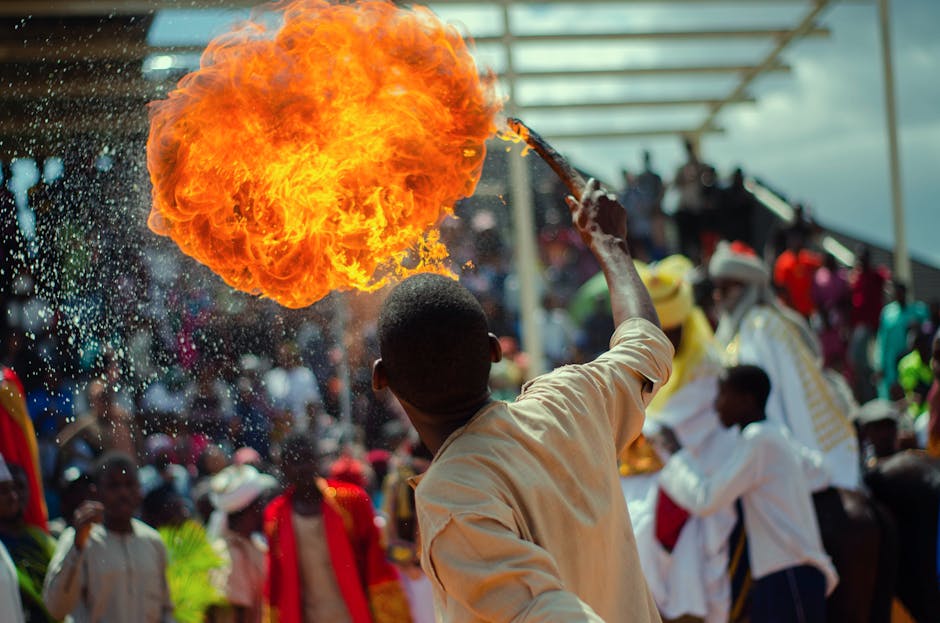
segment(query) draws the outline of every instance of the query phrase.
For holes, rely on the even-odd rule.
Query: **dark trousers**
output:
[[[822,572],[814,566],[804,565],[789,568],[776,572],[755,581],[751,596],[751,623],[826,623],[826,581]]]

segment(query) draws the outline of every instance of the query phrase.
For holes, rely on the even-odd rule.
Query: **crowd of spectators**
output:
[[[402,473],[426,460],[393,400],[370,389],[370,365],[376,354],[374,296],[330,297],[304,310],[285,310],[271,301],[232,291],[201,266],[143,228],[146,199],[141,169],[113,154],[105,158],[65,157],[61,176],[42,178],[18,204],[9,187],[10,167],[4,166],[0,197],[1,364],[18,374],[39,445],[39,460],[49,516],[69,525],[87,493],[95,462],[110,451],[119,451],[136,460],[143,499],[141,518],[157,526],[178,523],[187,517],[209,520],[211,478],[232,465],[250,465],[277,474],[281,463],[280,443],[292,432],[306,432],[320,441],[321,473],[362,486],[381,510],[385,475],[403,482]],[[926,444],[927,391],[933,382],[928,365],[932,337],[940,325],[940,305],[909,301],[905,284],[892,281],[887,269],[872,264],[868,250],[858,250],[853,268],[818,250],[818,229],[801,209],[766,245],[781,298],[810,321],[822,343],[826,366],[843,374],[860,404],[879,394],[908,404],[910,435]],[[759,204],[745,186],[742,170],[734,170],[726,184],[687,142],[688,160],[668,182],[655,172],[649,152],[638,175],[624,171],[620,198],[627,211],[636,257],[650,262],[677,251],[705,263],[719,239],[740,240],[760,248],[764,233],[755,231]],[[494,212],[467,202],[441,228],[462,283],[478,297],[503,347],[504,360],[493,367],[492,388],[497,397],[512,399],[527,378],[528,360],[520,345],[518,286],[509,239]],[[569,224],[560,191],[555,205],[542,206],[538,235],[543,273],[543,309],[539,317],[549,366],[585,360],[606,349],[613,327],[602,295],[590,299],[586,314],[573,313],[572,306],[597,268]],[[662,205],[671,187],[678,198],[669,216]],[[889,283],[894,297],[885,305]]]

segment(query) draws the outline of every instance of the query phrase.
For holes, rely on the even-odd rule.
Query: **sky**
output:
[[[702,157],[725,175],[738,165],[796,201],[805,202],[819,222],[886,246],[893,244],[882,66],[876,2],[836,3],[824,12],[819,22],[831,29],[831,37],[799,40],[782,55],[794,71],[760,77],[750,91],[759,101],[727,108],[717,120],[727,133],[707,137],[702,144]],[[940,83],[940,3],[936,0],[894,0],[892,13],[902,179],[908,242],[914,256],[940,265],[940,245],[932,238],[940,223]],[[510,17],[517,32],[539,33],[576,32],[584,33],[703,28],[770,27],[795,24],[807,6],[792,2],[759,6],[717,3],[711,7],[642,3],[574,3],[514,6]],[[521,69],[573,69],[691,63],[753,63],[769,50],[770,42],[702,41],[655,43],[528,44],[515,50],[514,64]],[[519,104],[600,100],[716,96],[728,91],[734,82],[729,77],[543,81],[518,84],[516,96]],[[620,180],[619,170],[639,168],[641,149],[651,149],[655,166],[667,180],[683,161],[678,137],[647,140],[558,141],[556,146],[577,165],[607,180]],[[691,126],[703,118],[704,108],[526,114],[525,121],[542,133]],[[203,43],[246,15],[244,11],[184,11],[159,12],[149,35],[151,44]],[[501,10],[495,5],[432,5],[437,14],[473,38],[502,33]],[[501,46],[480,45],[474,51],[479,65],[500,71],[506,63]]]

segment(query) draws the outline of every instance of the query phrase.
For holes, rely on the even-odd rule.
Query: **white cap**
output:
[[[862,425],[883,421],[892,421],[897,423],[901,417],[901,413],[896,404],[890,400],[876,398],[864,404],[855,412],[854,419]]]
[[[210,482],[210,500],[216,509],[229,514],[238,512],[246,508],[256,500],[260,495],[276,486],[277,482],[274,477],[260,472],[252,466],[246,465],[235,465],[227,467],[214,476]]]

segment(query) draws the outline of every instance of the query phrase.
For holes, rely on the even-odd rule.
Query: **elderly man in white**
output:
[[[840,390],[840,384],[822,369],[819,342],[801,316],[778,301],[770,285],[770,274],[766,265],[753,250],[742,243],[721,242],[710,260],[708,270],[715,287],[715,299],[721,311],[716,337],[723,348],[725,365],[754,364],[765,370],[772,382],[772,391],[766,408],[768,420],[782,423],[800,444],[822,453],[833,486],[856,490],[860,484],[859,452],[856,434],[849,417],[855,405],[850,393]]]

